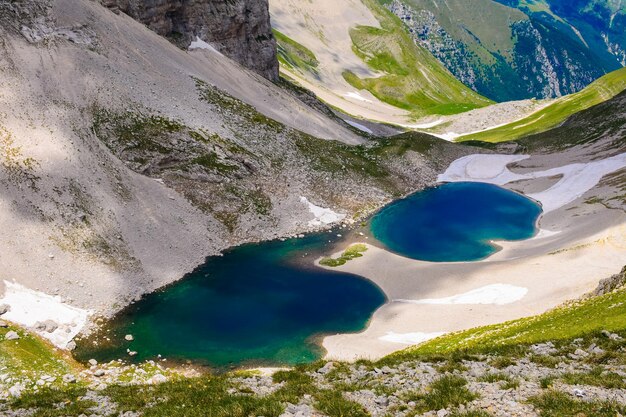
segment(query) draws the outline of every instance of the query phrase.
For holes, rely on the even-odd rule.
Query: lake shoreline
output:
[[[363,256],[334,269],[359,275],[376,283],[391,301],[376,311],[367,329],[357,334],[327,336],[323,341],[327,359],[354,360],[362,358],[376,359],[438,335],[539,314],[594,290],[600,280],[617,272],[624,266],[626,246],[626,212],[622,209],[608,208],[592,199],[601,200],[610,196],[613,189],[601,182],[573,200],[540,216],[537,226],[539,232],[530,239],[514,242],[497,242],[502,249],[483,260],[472,262],[425,262],[403,257],[376,246],[365,240],[356,240],[369,246]],[[476,303],[472,304],[448,303],[436,305],[392,301],[399,299],[407,300],[444,299],[462,295],[498,284],[508,285],[527,289],[527,293],[520,300],[501,305]],[[553,155],[536,157],[502,156],[516,159],[510,167],[516,172],[524,173],[568,165],[568,156]],[[554,182],[541,177],[523,181],[505,182],[501,186],[526,195],[535,196],[553,186]],[[494,178],[502,173],[495,167]],[[394,338],[405,343],[390,342]],[[568,155],[574,162],[576,155]],[[488,178],[476,179],[488,182]]]

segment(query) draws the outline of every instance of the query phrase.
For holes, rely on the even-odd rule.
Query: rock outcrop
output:
[[[114,10],[118,9],[144,24],[157,33],[169,39],[180,46],[186,47],[197,38],[209,43],[222,53],[246,67],[273,81],[278,80],[278,63],[276,53],[276,43],[271,28],[267,0],[103,0],[104,5]]]

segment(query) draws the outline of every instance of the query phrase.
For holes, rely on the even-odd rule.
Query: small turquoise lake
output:
[[[511,241],[527,239],[536,233],[536,222],[541,212],[540,206],[531,200],[517,193],[489,184],[469,182],[459,182],[446,184],[428,189],[392,203],[381,210],[371,220],[371,233],[387,249],[403,256],[424,261],[447,262],[474,261],[484,259],[499,249],[490,240],[506,240]]]
[[[335,231],[308,235],[304,238],[244,245],[227,251],[221,256],[208,257],[204,264],[178,282],[146,296],[120,313],[95,335],[78,343],[77,359],[84,361],[93,358],[102,361],[121,359],[136,362],[164,357],[170,362],[190,361],[217,369],[247,366],[289,365],[313,361],[324,355],[320,343],[322,335],[362,331],[372,315],[385,301],[385,296],[375,284],[358,276],[314,267],[314,260],[347,245],[348,241],[337,237]],[[386,248],[403,256],[430,261],[471,261],[484,258],[498,249],[489,240],[519,240],[533,236],[541,207],[525,197],[492,185],[476,183],[451,183],[428,189],[388,205],[372,217],[370,226],[372,235]],[[125,334],[133,334],[134,341],[124,341]],[[127,354],[127,348],[138,353],[132,357]]]

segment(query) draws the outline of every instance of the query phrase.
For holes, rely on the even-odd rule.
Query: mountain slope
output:
[[[622,59],[608,51],[618,46],[600,45],[599,41],[606,35],[602,28],[586,27],[582,32],[554,12],[542,1],[523,2],[509,1],[479,0],[470,2],[459,0],[383,0],[383,4],[401,18],[411,32],[414,40],[428,49],[458,78],[476,91],[496,101],[516,100],[535,97],[540,98],[558,97],[579,91],[594,80],[622,66]],[[619,25],[618,13],[614,24]]]
[[[349,71],[344,72],[344,78],[356,88],[367,90],[382,101],[410,111],[417,117],[433,114],[443,115],[459,113],[488,105],[490,101],[474,93],[444,69],[429,52],[413,43],[399,20],[373,0],[364,0],[365,4],[369,7],[380,22],[381,29],[366,27],[358,27],[350,29],[350,35],[354,45],[353,49],[372,69],[384,74],[373,78],[361,78]]]
[[[342,0],[335,2],[300,2],[293,0],[272,0],[270,6],[273,27],[285,37],[279,40],[279,51],[293,49],[296,43],[301,51],[306,50],[316,60],[315,69],[310,66],[298,67],[283,63],[281,70],[285,76],[294,79],[329,104],[357,117],[399,124],[410,124],[413,118],[429,114],[449,114],[487,105],[491,102],[472,91],[457,80],[427,51],[411,42],[400,21],[374,1]]]
[[[626,65],[626,38],[624,30],[626,23],[626,5],[623,1],[583,0],[497,0],[503,3],[515,7],[553,27],[557,28],[581,40],[593,51],[599,59],[602,67],[610,68],[617,63],[622,66]]]
[[[195,42],[200,41],[208,42],[219,51],[245,66],[274,81],[278,81],[278,67],[275,44],[270,25],[267,1],[247,0],[199,0],[188,2],[165,0],[104,0],[103,4],[115,11],[120,10],[146,25],[157,33],[185,49]]]
[[[300,197],[351,216],[379,207],[394,196],[405,194],[435,180],[436,167],[465,152],[465,148],[437,141],[420,150],[387,157],[377,155],[365,139],[335,118],[304,103],[293,90],[281,87],[244,68],[214,50],[183,51],[124,14],[117,14],[90,0],[56,0],[47,5],[35,0],[16,3],[0,3],[0,191],[0,253],[0,292],[5,279],[50,294],[63,294],[65,302],[109,316],[137,297],[180,278],[209,256],[236,244],[308,231],[313,216]],[[429,157],[445,147],[448,154]]]
[[[622,68],[604,76],[581,91],[558,99],[552,103],[538,111],[517,121],[494,128],[462,136],[455,140],[461,141],[469,141],[502,142],[518,139],[525,136],[542,132],[558,125],[574,114],[610,99],[626,89],[626,68]]]

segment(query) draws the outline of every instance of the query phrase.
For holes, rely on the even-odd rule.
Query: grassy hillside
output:
[[[402,360],[420,357],[421,355],[446,354],[461,351],[474,352],[472,353],[514,350],[537,343],[548,341],[556,342],[569,340],[580,337],[587,337],[604,330],[615,332],[626,331],[626,289],[622,289],[602,296],[579,300],[537,316],[512,321],[494,325],[481,327],[443,336],[420,345],[389,356],[383,361]]]
[[[318,73],[317,68],[319,63],[314,53],[304,46],[275,29],[273,29],[277,44],[278,59],[281,65],[293,71],[309,72],[313,75],[317,76]]]
[[[621,288],[607,294],[576,301],[538,316],[468,330],[444,336],[373,362],[361,360],[353,364],[321,361],[265,376],[255,371],[236,371],[225,374],[190,377],[166,371],[154,364],[141,368],[125,367],[116,362],[92,366],[77,373],[78,381],[44,386],[30,385],[21,397],[0,398],[0,413],[15,410],[41,417],[92,415],[118,415],[125,412],[139,412],[144,416],[278,416],[285,412],[310,414],[316,411],[331,417],[365,417],[371,415],[414,415],[446,409],[455,417],[489,417],[496,408],[508,415],[573,416],[613,416],[626,411],[626,405],[606,400],[617,389],[626,389],[626,383],[617,371],[626,361],[626,307],[626,289]],[[74,367],[71,362],[34,337],[21,333],[24,340],[19,345],[43,363],[54,363],[47,370],[50,377],[58,379]],[[0,339],[0,350],[3,363],[23,363],[25,353],[12,347],[15,342]],[[574,386],[588,393],[582,401],[572,394]],[[20,375],[20,368],[8,368],[9,376]],[[617,277],[624,281],[625,268]],[[152,375],[150,381],[137,375]],[[154,378],[155,373],[161,376],[157,384]],[[106,409],[98,409],[98,404],[106,404]]]
[[[581,91],[561,98],[544,108],[520,120],[492,129],[459,137],[456,141],[472,141],[497,142],[512,141],[530,135],[536,134],[557,126],[574,114],[610,99],[626,89],[626,68],[622,68],[600,78]]]
[[[382,6],[375,0],[364,1],[379,21],[382,28],[360,26],[352,29],[350,35],[354,45],[353,50],[370,68],[385,74],[374,78],[361,78],[349,71],[344,72],[344,79],[357,89],[366,89],[382,101],[412,112],[416,117],[431,114],[454,114],[489,105],[491,101],[474,92],[459,81],[450,73],[427,51],[413,42],[399,19]]]

